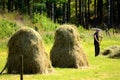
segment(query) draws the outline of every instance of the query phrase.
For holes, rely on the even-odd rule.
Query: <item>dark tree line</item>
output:
[[[51,18],[54,22],[63,23],[73,23],[77,25],[83,25],[84,27],[84,28],[88,29],[91,27],[89,26],[94,26],[94,27],[102,25],[104,23],[106,24],[108,28],[114,27],[115,28],[119,28],[120,22],[120,10],[119,6],[120,4],[120,0],[0,0],[0,12],[9,12],[18,11],[22,13],[27,14],[31,16],[33,15],[33,13],[47,14],[47,16]]]

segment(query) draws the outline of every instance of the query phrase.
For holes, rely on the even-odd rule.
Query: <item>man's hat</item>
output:
[[[97,31],[102,31],[102,29],[98,28],[92,28],[92,30]]]
[[[101,29],[97,28],[96,31],[101,31]]]

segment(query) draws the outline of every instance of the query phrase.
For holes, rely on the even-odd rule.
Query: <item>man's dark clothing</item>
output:
[[[95,31],[94,36],[97,36],[96,37],[98,41],[96,41],[95,37],[94,37],[94,41],[95,51],[95,56],[98,56],[100,51],[99,42],[98,44],[99,38],[98,32],[96,32]]]

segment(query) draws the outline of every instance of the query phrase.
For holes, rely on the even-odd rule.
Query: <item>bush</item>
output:
[[[54,34],[52,33],[44,33],[46,34],[42,35],[42,37],[45,43],[48,44],[55,42],[54,41]]]
[[[9,22],[9,21],[4,20],[0,22],[0,35],[1,33],[0,38],[4,39],[2,38],[6,38],[10,36],[16,31],[18,27],[17,27],[16,23]]]
[[[46,44],[53,43],[54,36],[54,32],[59,25],[59,24],[52,22],[53,21],[49,18],[48,18],[45,16],[41,14],[41,15],[38,13],[34,13],[34,16],[32,20],[35,25],[34,27],[37,27],[38,32],[40,33],[43,39]]]
[[[40,26],[39,24],[40,27],[37,27],[45,31],[53,31],[57,28],[58,24],[56,24],[53,22],[52,21],[52,20],[43,15],[41,15],[38,13],[34,13],[34,16],[32,20],[34,24],[36,24],[40,23]],[[37,26],[38,26],[38,25],[37,24]]]

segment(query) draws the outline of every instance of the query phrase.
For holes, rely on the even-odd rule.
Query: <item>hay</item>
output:
[[[108,47],[101,52],[102,55],[107,56],[110,58],[120,58],[120,46],[114,45],[109,47]]]
[[[55,41],[53,46],[50,52],[50,58],[52,62],[52,65],[55,67],[70,68],[77,68],[84,67],[88,66],[88,61],[85,54],[84,50],[82,48],[80,41],[80,37],[78,32],[76,26],[72,25],[64,25],[60,26],[57,30],[56,28],[55,38]]]
[[[10,39],[8,43],[8,49],[9,47],[8,51],[7,66],[7,72],[10,73],[20,73],[20,55],[23,55],[23,60],[24,70],[24,74],[28,74],[43,73],[50,73],[48,72],[52,71],[52,67],[51,64],[50,59],[44,48],[41,36],[40,37],[39,33],[34,30],[30,28],[25,28],[25,27],[21,29],[16,32]]]

